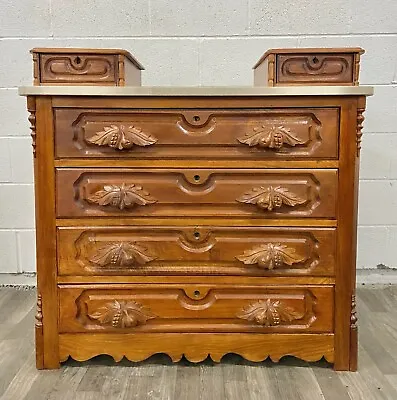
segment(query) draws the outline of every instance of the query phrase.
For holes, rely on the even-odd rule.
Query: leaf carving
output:
[[[102,267],[110,265],[111,266],[127,266],[142,265],[154,260],[156,257],[148,253],[147,248],[134,242],[112,242],[98,249],[94,255],[89,260],[89,261]]]
[[[121,210],[132,207],[135,205],[144,205],[156,203],[158,201],[141,187],[134,184],[128,185],[124,183],[120,186],[116,185],[105,185],[103,189],[86,198],[89,202],[97,204],[101,206],[110,206],[119,208]]]
[[[246,251],[241,255],[236,257],[237,259],[245,264],[252,265],[256,264],[260,267],[270,270],[281,267],[283,265],[292,265],[303,261],[306,259],[295,254],[295,249],[279,243],[275,244],[267,243]]]
[[[237,314],[237,317],[243,319],[254,322],[259,325],[267,327],[280,325],[282,323],[289,322],[300,319],[304,316],[297,312],[293,308],[285,306],[283,303],[278,300],[267,299],[253,303],[242,309],[240,313]]]
[[[238,202],[245,203],[254,204],[258,206],[259,208],[264,209],[271,211],[276,208],[280,208],[284,204],[292,207],[306,202],[306,200],[291,192],[286,188],[280,186],[272,187],[274,186],[265,187],[261,186],[252,189],[236,199]]]
[[[129,328],[144,324],[149,320],[158,317],[147,308],[143,307],[143,305],[133,301],[122,301],[114,300],[97,309],[94,313],[87,315],[92,319],[96,320],[101,324],[106,325],[110,325],[115,328]]]
[[[292,147],[305,144],[305,142],[294,136],[289,129],[282,126],[276,126],[268,127],[263,125],[260,127],[256,127],[253,129],[253,133],[249,132],[244,137],[236,139],[242,144],[246,144],[250,147],[257,146],[261,148],[277,149],[278,150],[283,147],[284,143]]]
[[[155,144],[157,140],[154,136],[144,133],[141,128],[136,127],[132,125],[127,127],[123,125],[111,125],[103,128],[103,130],[86,140],[90,143],[100,146],[108,146],[118,150],[131,149],[134,145],[141,146],[147,146]]]

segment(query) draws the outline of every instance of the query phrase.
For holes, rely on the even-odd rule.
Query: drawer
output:
[[[324,158],[333,159],[338,158],[339,110],[335,108],[286,108],[259,110],[250,109],[240,110],[199,109],[195,110],[140,110],[70,109],[58,108],[54,110],[55,119],[56,158],[69,158],[80,157],[144,159],[161,158],[262,159],[305,158]]]
[[[150,285],[136,284],[134,285],[99,285],[60,285],[59,290],[60,311],[59,328],[60,333],[75,332],[109,332],[113,333],[150,332],[304,332],[333,332],[334,286],[255,286],[184,284],[162,284]]]
[[[163,226],[120,227],[58,228],[58,274],[63,275],[185,275],[237,275],[260,276],[330,276],[334,275],[336,245],[336,230],[332,228],[323,229],[278,227],[268,228],[185,226],[181,227]]]
[[[361,48],[321,49],[274,49],[267,51],[254,67],[255,71],[254,74],[255,85],[281,86],[296,85],[358,85],[358,81],[360,57],[364,52]]]
[[[106,168],[86,169],[61,168],[56,170],[57,200],[56,205],[58,217],[112,216],[171,217],[183,216],[190,217],[250,217],[254,218],[281,217],[311,217],[336,218],[337,170],[327,169],[300,170],[220,169],[160,169]]]
[[[34,69],[34,85],[94,85],[117,86],[124,86],[125,84],[137,86],[141,85],[141,71],[143,68],[131,54],[123,50],[113,49],[45,48],[36,48],[31,51],[33,55]]]

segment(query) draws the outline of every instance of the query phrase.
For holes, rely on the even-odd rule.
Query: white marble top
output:
[[[19,88],[19,95],[23,96],[34,95],[69,96],[122,96],[126,97],[131,96],[266,96],[337,96],[362,95],[369,96],[373,95],[373,87],[369,86],[301,86],[279,87],[242,87],[237,86],[213,87],[137,87],[83,86],[27,86]]]

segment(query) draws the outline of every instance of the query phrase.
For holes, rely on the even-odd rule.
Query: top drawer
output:
[[[233,110],[212,109],[184,110],[178,109],[166,110],[69,109],[55,108],[54,113],[55,120],[56,158],[74,158],[83,157],[145,159],[172,158],[251,159],[266,159],[319,158],[334,159],[338,157],[339,113],[338,108],[284,108],[260,110],[255,109]]]

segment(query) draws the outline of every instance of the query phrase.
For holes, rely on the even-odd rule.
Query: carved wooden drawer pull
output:
[[[102,267],[107,266],[116,266],[120,267],[125,266],[130,266],[143,265],[152,261],[158,257],[151,255],[146,247],[135,242],[111,242],[98,249],[90,258],[89,261]]]
[[[303,316],[290,307],[288,307],[278,300],[267,299],[253,303],[242,309],[240,313],[236,316],[239,318],[254,322],[259,325],[265,326],[266,327],[279,325],[284,322],[292,322],[290,321],[301,319]]]
[[[283,265],[292,265],[304,261],[305,258],[295,254],[295,249],[279,243],[275,244],[271,243],[260,245],[244,252],[244,254],[236,257],[238,260],[243,262],[244,264],[253,265],[257,264],[259,267],[270,270],[281,267]]]
[[[87,200],[92,203],[102,206],[109,206],[119,208],[121,211],[125,208],[130,208],[136,205],[144,205],[156,203],[158,200],[151,196],[149,192],[145,191],[142,187],[134,184],[128,185],[124,183],[120,186],[116,185],[105,185],[103,189],[96,192],[92,195],[87,197]]]
[[[123,125],[111,125],[109,126],[105,126],[102,131],[97,132],[96,134],[87,140],[89,143],[101,146],[107,146],[119,150],[131,149],[134,145],[143,147],[155,144],[157,140],[154,136],[146,134],[139,128],[132,125],[126,127]]]
[[[274,186],[264,187],[260,186],[252,189],[235,200],[242,203],[253,204],[257,206],[262,209],[266,210],[271,211],[276,208],[279,208],[283,205],[287,205],[292,207],[306,202],[306,200],[291,192],[286,188],[280,186],[272,187]]]
[[[305,143],[296,137],[292,135],[290,129],[286,128],[283,126],[276,126],[268,127],[264,125],[262,126],[253,128],[253,133],[247,133],[244,137],[236,139],[241,143],[247,145],[250,147],[257,146],[261,148],[266,148],[280,150],[285,144],[293,147],[297,145],[302,145]]]
[[[150,309],[143,307],[143,305],[133,301],[120,301],[114,300],[97,309],[95,312],[88,315],[91,319],[97,320],[101,325],[108,325],[117,328],[129,328],[144,324],[149,320],[157,317],[157,315],[153,314]]]

